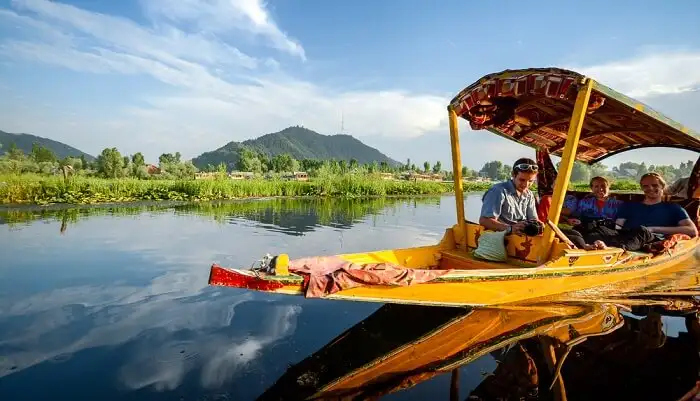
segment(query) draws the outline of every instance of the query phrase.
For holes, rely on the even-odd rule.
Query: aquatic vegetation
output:
[[[256,197],[353,197],[419,195],[434,195],[452,192],[452,185],[448,183],[423,181],[385,180],[364,175],[349,174],[324,177],[309,181],[266,180],[262,179],[244,180],[217,179],[207,180],[142,180],[131,178],[108,179],[76,176],[64,181],[63,177],[23,174],[21,175],[0,175],[0,204],[37,204],[42,205],[56,203],[85,204],[149,200],[198,201],[236,199]],[[476,191],[488,189],[488,184],[467,184],[464,191]]]
[[[262,179],[242,180],[221,179],[201,180],[144,180],[133,178],[121,178],[111,179],[77,176],[65,180],[61,177],[33,174],[9,175],[0,175],[0,204],[35,204],[42,205],[58,203],[81,204],[111,203],[137,201],[202,201],[240,199],[259,197],[355,197],[437,195],[453,192],[453,184],[449,182],[395,180],[385,180],[368,175],[357,174],[327,175],[309,181],[267,180]],[[639,185],[632,181],[614,181],[610,188],[615,191],[639,191]],[[464,192],[486,191],[492,184],[484,182],[464,182]],[[588,191],[588,183],[571,184],[571,190]]]

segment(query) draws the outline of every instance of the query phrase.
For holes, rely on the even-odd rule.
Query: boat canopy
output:
[[[460,92],[450,103],[450,107],[458,116],[468,120],[473,130],[485,129],[529,147],[546,150],[551,154],[561,156],[566,142],[568,129],[579,88],[584,85],[587,77],[573,71],[556,68],[534,68],[518,70],[507,70],[497,73],[486,75]],[[648,147],[670,147],[700,152],[700,135],[645,105],[597,82],[593,81],[592,89],[575,158],[590,165],[613,155],[630,150]]]

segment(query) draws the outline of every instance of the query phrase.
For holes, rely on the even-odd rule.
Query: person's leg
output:
[[[655,236],[645,227],[641,227],[632,229],[611,230],[602,234],[606,238],[602,240],[609,246],[618,247],[630,251],[637,251],[642,248],[643,245],[655,241]]]
[[[563,228],[559,230],[561,230],[563,234],[567,236],[574,244],[577,248],[581,249],[585,249],[586,247],[586,242],[583,237],[581,233],[575,230],[571,229],[565,229]]]

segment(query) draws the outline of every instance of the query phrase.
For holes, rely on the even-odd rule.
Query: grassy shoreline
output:
[[[313,179],[309,181],[255,180],[235,180],[225,179],[203,180],[144,180],[133,178],[111,179],[75,176],[64,182],[62,177],[31,174],[0,175],[0,205],[7,206],[67,204],[80,205],[120,203],[147,201],[159,202],[166,201],[195,202],[204,201],[283,197],[338,197],[342,198],[438,195],[453,193],[453,184],[446,182],[384,180],[366,175],[349,174]],[[493,184],[464,182],[464,192],[478,192],[487,190]],[[629,183],[622,182],[611,185],[613,190],[635,190]],[[572,185],[572,189],[587,190],[587,183]]]
[[[23,174],[0,176],[0,205],[28,205],[120,203],[139,201],[202,201],[276,197],[356,197],[438,195],[451,192],[453,187],[448,183],[432,182],[389,181],[370,177],[350,174],[307,181],[255,180],[142,180],[130,178],[112,179],[81,177],[72,177],[66,182],[60,177]],[[489,185],[471,185],[464,189],[478,191],[487,189]]]

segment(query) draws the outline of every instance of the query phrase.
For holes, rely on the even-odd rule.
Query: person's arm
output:
[[[503,203],[505,200],[505,193],[500,188],[492,187],[484,195],[482,202],[482,206],[479,220],[479,224],[483,226],[488,230],[497,231],[502,231],[507,230],[510,226],[507,224],[498,221]]]
[[[692,238],[697,236],[698,234],[697,228],[691,219],[686,219],[679,222],[678,226],[662,227],[646,227],[652,232],[666,235],[679,234],[684,234],[689,236]]]
[[[669,207],[672,207],[674,212],[674,220],[678,221],[677,226],[664,226],[646,227],[652,232],[666,235],[679,234],[684,234],[689,236],[692,238],[698,235],[697,227],[689,216],[686,210],[677,204],[669,204]]]

